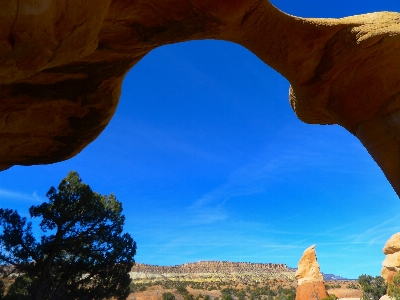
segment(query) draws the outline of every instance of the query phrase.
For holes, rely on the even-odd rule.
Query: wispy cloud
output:
[[[210,259],[240,261],[244,261],[248,260],[255,261],[263,261],[266,259],[260,255],[261,249],[268,248],[273,248],[277,250],[283,251],[285,256],[291,256],[291,251],[287,251],[298,247],[281,244],[269,239],[269,237],[255,237],[249,236],[242,232],[235,224],[224,229],[212,230],[187,230],[183,235],[182,233],[177,237],[169,239],[166,241],[159,238],[151,239],[155,242],[146,244],[144,252],[137,259],[142,262],[152,262],[157,261],[161,256],[166,261],[171,261],[172,264],[179,263],[183,263],[188,261]]]
[[[181,137],[192,135],[189,131],[182,130],[182,128],[170,126],[172,127],[161,126],[148,122],[137,120],[129,120],[124,121],[130,125],[124,125],[130,128],[128,133],[126,132],[120,133],[120,139],[126,140],[128,134],[130,139],[135,139],[139,145],[140,143],[153,151],[160,151],[165,153],[169,153],[183,155],[209,161],[224,160],[225,158],[216,154],[214,151],[207,151],[204,147],[200,147]]]
[[[383,221],[376,225],[369,228],[363,232],[358,234],[353,235],[348,237],[351,241],[355,243],[360,242],[365,242],[370,245],[378,243],[381,244],[385,242],[389,235],[399,231],[400,230],[400,226],[398,222],[399,218],[400,218],[400,214],[396,214],[395,216],[389,219]]]
[[[368,267],[373,267],[380,266],[381,262],[382,261],[374,261],[372,262],[355,264],[351,264],[348,268],[345,268],[341,269],[342,274],[345,274],[349,272],[353,272],[356,270],[361,270],[361,273],[365,274],[365,272],[364,270]]]
[[[197,220],[204,219],[205,212],[211,216],[217,214],[220,216],[216,218],[205,218],[205,220],[212,220],[217,221],[224,220],[229,217],[227,212],[224,209],[225,204],[231,199],[237,197],[241,197],[263,193],[272,185],[284,179],[281,178],[287,178],[288,174],[294,174],[300,172],[306,167],[312,166],[315,167],[325,167],[327,163],[326,158],[312,150],[312,147],[306,150],[302,147],[288,149],[283,145],[273,145],[269,148],[267,147],[262,153],[247,163],[238,168],[231,173],[227,181],[223,184],[206,193],[201,197],[192,202],[187,211],[194,216],[193,220]],[[275,155],[270,155],[272,151]],[[292,216],[287,217],[292,219]]]
[[[15,200],[20,201],[26,201],[43,202],[43,200],[39,195],[38,197],[37,191],[35,191],[31,194],[23,193],[17,191],[13,191],[5,189],[1,189],[0,187],[0,198],[6,198]]]

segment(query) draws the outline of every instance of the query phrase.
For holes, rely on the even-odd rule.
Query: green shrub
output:
[[[324,300],[338,300],[339,299],[336,295],[332,294],[331,293],[328,297],[321,299]]]
[[[359,286],[353,283],[351,283],[347,285],[346,288],[351,289],[359,289]]]
[[[172,293],[168,292],[164,292],[162,295],[162,300],[174,300],[176,299],[174,295]]]
[[[180,285],[176,287],[177,292],[182,295],[187,295],[188,293],[187,288],[186,290],[186,286],[182,285]]]
[[[399,273],[393,277],[393,283],[389,284],[388,291],[388,295],[394,299],[395,300],[400,300],[400,273]]]
[[[359,276],[358,281],[359,285],[362,287],[363,293],[362,300],[379,300],[382,296],[386,294],[387,286],[384,279],[380,276],[372,277],[373,276],[362,274],[364,275]]]
[[[188,293],[184,295],[184,300],[194,300],[194,296],[191,294]]]
[[[239,300],[245,300],[246,292],[243,290],[241,290],[237,292],[236,291],[235,295],[238,299]]]
[[[222,296],[222,300],[234,300],[230,294],[223,294]]]

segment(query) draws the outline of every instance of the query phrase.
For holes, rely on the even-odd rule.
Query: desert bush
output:
[[[226,294],[222,295],[222,298],[220,299],[225,300],[234,300],[230,294]]]
[[[184,295],[184,300],[194,300],[194,296],[192,294],[188,293]]]
[[[339,299],[336,295],[332,294],[331,293],[328,297],[321,299],[324,300],[338,300]]]
[[[162,300],[174,300],[176,299],[174,295],[172,293],[168,292],[164,292],[162,295]]]
[[[247,293],[243,290],[239,290],[241,291],[236,291],[234,295],[239,299],[237,300],[245,300],[246,294]]]
[[[178,285],[176,288],[177,293],[178,293],[185,296],[186,294],[187,296],[188,292],[185,285]]]
[[[363,295],[361,299],[364,300],[378,300],[384,295],[385,295],[387,288],[387,284],[386,284],[384,279],[380,276],[373,277],[373,276],[363,274],[363,275],[359,276],[358,281],[358,282],[361,287],[363,291]]]
[[[341,285],[339,284],[335,284],[335,283],[331,285],[325,285],[326,289],[326,290],[338,288],[341,288]]]
[[[347,285],[346,288],[353,289],[359,289],[359,286],[353,283],[351,283]]]
[[[284,288],[280,285],[279,285],[276,290],[276,299],[281,300],[294,300],[296,296],[296,291],[293,287],[289,289]]]
[[[235,291],[234,289],[230,288],[225,288],[221,290],[221,293],[224,295],[232,295]]]
[[[400,273],[398,273],[398,274],[394,276],[393,281],[390,285],[389,283],[388,291],[388,295],[394,299],[395,300],[400,300]]]
[[[142,291],[146,291],[149,286],[151,286],[151,283],[132,283],[129,285],[130,289],[131,292]]]

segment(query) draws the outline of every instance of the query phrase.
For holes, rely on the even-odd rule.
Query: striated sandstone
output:
[[[271,264],[238,262],[220,261],[202,261],[194,263],[186,263],[182,265],[170,266],[164,266],[150,265],[137,263],[131,270],[130,275],[133,280],[151,280],[155,278],[162,280],[168,278],[168,280],[181,280],[183,277],[192,280],[196,279],[209,280],[218,279],[218,281],[222,279],[231,280],[241,282],[248,282],[257,281],[261,282],[273,279],[279,279],[293,281],[295,271],[284,264]]]
[[[122,81],[126,72],[151,50],[165,44],[198,39],[218,39],[231,41],[242,45],[252,51],[264,62],[274,68],[290,81],[290,103],[294,111],[303,122],[314,124],[339,124],[358,137],[383,171],[395,190],[400,195],[400,53],[400,14],[388,12],[375,13],[338,19],[306,19],[288,15],[278,10],[268,0],[170,0],[166,1],[146,0],[131,1],[117,0],[98,0],[22,1],[12,0],[0,4],[1,25],[0,30],[0,168],[5,169],[13,165],[47,164],[67,159],[77,154],[100,134],[112,117],[118,104]]]
[[[296,300],[303,300],[322,299],[328,297],[322,273],[320,272],[320,268],[316,258],[315,245],[313,245],[306,249],[303,254],[298,264],[298,269],[296,272],[295,277],[297,280],[298,285],[296,291]]]

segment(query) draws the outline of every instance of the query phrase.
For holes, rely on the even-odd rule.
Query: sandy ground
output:
[[[183,300],[183,296],[179,295],[176,295],[176,290],[174,289],[168,290],[170,289],[163,289],[159,286],[153,286],[148,288],[145,292],[137,292],[130,294],[127,300],[161,300],[162,298],[162,294],[165,292],[169,292],[174,293],[177,300]],[[220,291],[195,290],[188,287],[187,289],[189,293],[190,293],[195,296],[196,296],[201,293],[203,295],[208,295],[212,297],[213,298],[217,297],[221,298],[221,294]]]
[[[172,293],[177,292],[173,289],[169,290],[163,288],[159,286],[151,286],[146,291],[133,293],[126,299],[129,300],[162,300],[162,293],[166,292],[170,292]],[[341,300],[360,300],[362,293],[360,290],[351,289],[343,288],[339,288],[335,289],[329,289],[327,293],[336,295]],[[209,295],[213,298],[217,297],[221,297],[220,291],[195,290],[188,287],[187,290],[196,297],[200,293],[203,295]],[[175,295],[177,300],[183,300],[183,296],[179,295]]]
[[[362,296],[362,291],[353,289],[342,288],[339,288],[335,289],[330,289],[326,292],[328,292],[328,294],[332,294],[336,295],[339,299],[354,300],[359,300]]]

